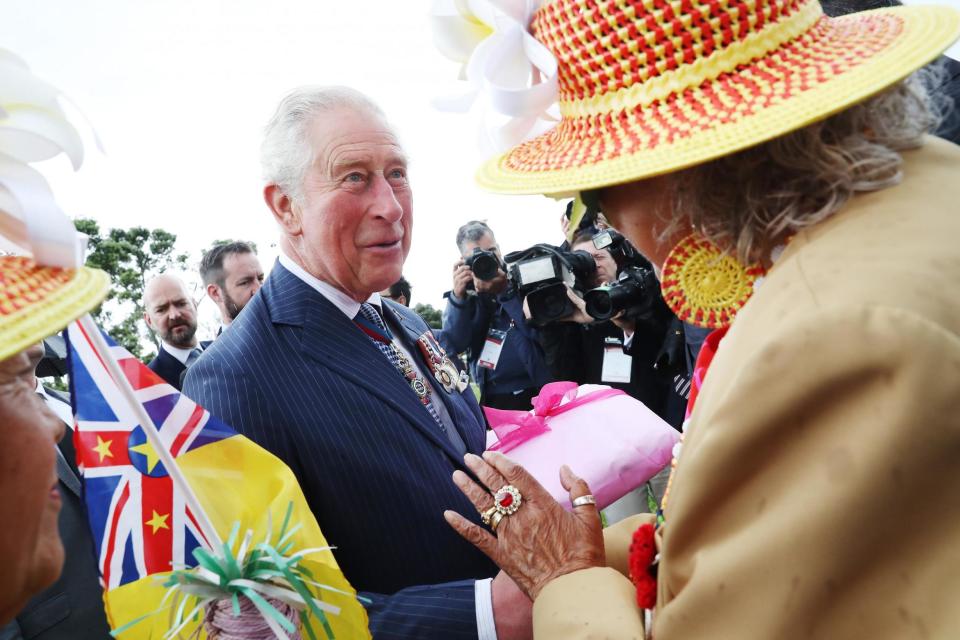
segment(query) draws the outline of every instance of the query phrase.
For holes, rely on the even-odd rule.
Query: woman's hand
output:
[[[545,585],[559,576],[586,568],[604,566],[605,560],[601,523],[596,506],[591,504],[575,507],[572,513],[565,510],[523,467],[496,452],[486,452],[483,459],[472,454],[465,456],[465,463],[487,488],[482,488],[460,470],[453,473],[453,480],[481,513],[494,506],[493,494],[506,485],[513,485],[522,496],[519,508],[515,513],[503,516],[497,527],[495,536],[452,511],[446,511],[444,515],[449,524],[462,536],[480,549],[505,571],[530,598],[534,600]],[[588,485],[564,465],[560,470],[561,483],[570,493],[571,500],[590,494]]]

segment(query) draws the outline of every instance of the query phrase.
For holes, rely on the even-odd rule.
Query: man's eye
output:
[[[365,176],[358,172],[354,172],[349,174],[344,178],[345,182],[352,183],[361,183],[365,180]]]

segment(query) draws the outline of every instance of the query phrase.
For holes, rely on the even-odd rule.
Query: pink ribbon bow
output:
[[[574,382],[562,381],[547,384],[543,386],[539,395],[532,399],[533,411],[500,410],[487,407],[483,407],[486,418],[499,439],[488,449],[505,453],[527,441],[549,431],[547,419],[593,401],[624,394],[622,390],[611,388],[602,389],[577,397],[579,385]]]

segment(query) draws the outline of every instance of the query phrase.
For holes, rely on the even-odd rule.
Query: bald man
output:
[[[209,342],[199,343],[196,337],[197,325],[197,307],[180,278],[167,274],[162,274],[150,280],[145,287],[144,298],[144,319],[148,327],[160,337],[160,344],[157,356],[147,366],[179,391],[182,386],[182,377],[187,368],[192,365]]]

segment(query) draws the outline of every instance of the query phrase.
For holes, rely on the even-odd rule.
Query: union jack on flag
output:
[[[104,589],[110,590],[151,575],[197,564],[191,552],[200,544],[209,548],[195,517],[147,438],[144,429],[151,427],[139,424],[134,412],[117,387],[83,327],[74,322],[68,329],[71,390],[75,416],[74,441],[79,465],[83,473],[88,517],[97,551]],[[174,458],[191,451],[237,435],[200,406],[181,394],[104,334],[111,352]]]

